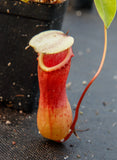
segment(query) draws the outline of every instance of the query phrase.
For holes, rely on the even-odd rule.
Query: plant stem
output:
[[[68,139],[69,139],[69,138],[71,135],[75,130],[75,126],[78,119],[79,109],[82,101],[86,93],[91,85],[99,75],[101,71],[105,60],[107,47],[107,29],[104,24],[104,47],[102,59],[99,67],[96,73],[89,83],[88,84],[84,90],[78,102],[75,113],[75,116],[72,124],[68,135],[64,138],[65,139],[61,141],[64,142]]]

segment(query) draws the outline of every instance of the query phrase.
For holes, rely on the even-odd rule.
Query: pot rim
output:
[[[50,21],[55,19],[59,19],[59,18],[63,17],[64,14],[68,3],[68,0],[63,1],[65,2],[53,4],[41,3],[35,2],[31,2],[28,4],[20,1],[14,0],[13,1],[9,0],[0,0],[0,13],[5,14],[13,15],[18,16],[25,17],[33,19],[42,20]]]

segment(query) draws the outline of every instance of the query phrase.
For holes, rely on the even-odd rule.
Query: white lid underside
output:
[[[74,41],[74,38],[65,34],[61,31],[55,30],[47,30],[49,31],[45,31],[38,34],[33,37],[29,42],[29,46],[30,46],[38,53],[52,54],[61,52],[69,48],[73,45]]]

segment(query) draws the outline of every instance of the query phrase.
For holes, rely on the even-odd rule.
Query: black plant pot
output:
[[[29,40],[36,34],[42,31],[52,29],[61,29],[63,19],[67,4],[67,1],[60,4],[49,4],[31,3],[27,4],[19,1],[13,0],[0,0],[0,103],[13,108],[27,112],[32,111],[35,102],[35,98],[38,90],[37,71],[37,66],[36,55],[32,49],[25,50],[25,48],[28,44]]]
[[[93,0],[70,0],[70,3],[71,7],[75,9],[75,10],[86,9],[91,9],[92,8]]]

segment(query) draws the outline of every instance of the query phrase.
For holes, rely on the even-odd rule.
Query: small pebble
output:
[[[37,24],[36,27],[37,28],[41,25]]]
[[[30,95],[28,93],[27,97],[30,98]]]
[[[21,91],[24,91],[24,88],[20,88]]]
[[[14,141],[12,141],[12,144],[15,145],[17,143]]]
[[[16,2],[12,5],[16,6],[18,4]]]
[[[4,115],[3,117],[4,121],[6,118]]]
[[[80,115],[83,115],[83,113],[84,112],[80,111]]]
[[[27,34],[23,34],[20,36],[24,37],[27,37]],[[26,48],[25,47],[25,49],[26,49]]]
[[[106,106],[108,104],[106,102],[102,102],[103,106]]]
[[[76,10],[76,14],[79,18],[82,14],[82,13],[79,9],[77,12]]]
[[[94,158],[94,154],[92,154],[91,157]]]
[[[59,141],[64,142],[64,138]]]
[[[114,75],[113,78],[115,80],[117,80],[117,75]]]
[[[81,158],[81,157],[78,153],[77,158]]]
[[[30,75],[32,78],[34,76],[32,72]]]
[[[21,114],[24,112],[21,110],[18,112]]]
[[[28,116],[29,119],[31,119],[31,116]]]
[[[10,11],[11,10],[7,9],[7,13],[10,13]]]
[[[10,125],[11,123],[8,119],[6,122],[7,125]]]
[[[14,86],[17,84],[14,82],[11,84]]]
[[[110,109],[109,108],[109,112],[117,113],[116,112],[116,110]]]
[[[69,81],[66,85],[66,88],[69,89],[70,89],[72,83],[70,82]]]
[[[20,101],[18,104],[18,106],[21,106],[22,105]]]
[[[66,156],[65,155],[64,160],[66,160],[70,157]]]
[[[85,85],[87,84],[87,81],[83,80],[85,81],[82,81],[82,84]]]
[[[3,97],[1,95],[0,97],[0,101],[2,102],[3,101]]]
[[[9,62],[8,65],[8,67],[11,66],[11,62]]]
[[[117,122],[114,122],[112,125],[112,127],[115,127],[117,124]]]
[[[88,143],[91,143],[91,140],[88,140]]]

